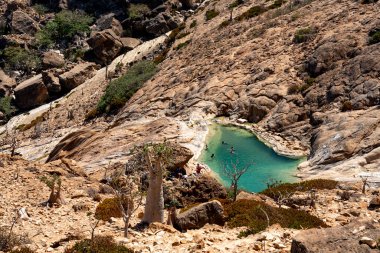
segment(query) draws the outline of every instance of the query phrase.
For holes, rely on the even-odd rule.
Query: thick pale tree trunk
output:
[[[149,168],[149,184],[146,201],[145,210],[144,214],[143,221],[149,223],[155,222],[159,222],[164,223],[164,208],[163,185],[163,169],[160,160],[154,162],[154,164],[151,164],[149,154],[148,159],[150,165]]]

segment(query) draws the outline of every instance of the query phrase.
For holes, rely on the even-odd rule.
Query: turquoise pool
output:
[[[303,159],[293,159],[276,154],[273,150],[258,140],[256,136],[245,130],[233,127],[214,124],[210,126],[210,133],[207,139],[208,150],[204,149],[199,159],[200,162],[208,165],[216,174],[224,185],[228,187],[231,183],[224,173],[223,166],[229,166],[237,161],[239,165],[243,166],[247,164],[252,164],[248,170],[241,178],[239,182],[239,188],[253,192],[258,192],[264,190],[268,181],[273,180],[280,180],[283,182],[294,182],[298,179],[293,176],[296,172],[296,168]],[[234,152],[230,153],[233,146]],[[212,153],[215,156],[212,158]]]

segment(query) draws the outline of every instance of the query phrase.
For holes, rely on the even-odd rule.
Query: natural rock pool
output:
[[[260,141],[255,135],[245,130],[234,127],[212,124],[209,129],[210,131],[206,143],[208,148],[203,150],[199,160],[200,162],[208,165],[215,173],[223,184],[229,188],[231,182],[225,174],[223,169],[224,165],[231,166],[231,162],[237,162],[241,166],[248,164],[252,164],[248,170],[241,178],[239,182],[239,188],[253,192],[258,192],[263,190],[268,186],[265,184],[271,180],[280,180],[283,182],[294,182],[298,180],[294,176],[298,165],[303,159],[293,159],[276,154],[273,150]],[[235,150],[231,154],[231,146]],[[215,156],[212,158],[212,153]]]

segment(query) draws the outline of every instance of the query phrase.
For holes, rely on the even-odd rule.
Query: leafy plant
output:
[[[6,47],[3,52],[3,56],[5,60],[5,68],[9,70],[19,70],[24,71],[29,73],[33,70],[39,69],[41,65],[41,61],[40,59],[34,51],[29,51],[23,48],[14,46],[9,46],[11,47]]]
[[[101,98],[97,106],[97,113],[108,113],[114,110],[121,108],[134,94],[137,90],[157,72],[157,67],[155,63],[151,61],[141,61],[132,66],[125,75],[111,82],[108,86],[104,94]]]
[[[36,34],[36,37],[39,45],[49,47],[61,40],[71,40],[76,34],[90,31],[89,25],[93,22],[93,18],[85,13],[79,11],[75,11],[63,10],[57,14],[53,20],[49,21],[43,29]]]
[[[297,30],[293,39],[293,42],[296,43],[303,43],[309,41],[315,36],[316,32],[317,32],[315,28],[311,27],[306,27],[308,28],[302,28]]]
[[[95,218],[100,220],[107,221],[112,217],[116,218],[120,218],[122,217],[122,213],[119,206],[119,199],[115,198],[106,198],[108,199],[104,199],[101,203],[100,202],[96,208],[95,214]]]
[[[122,245],[115,242],[114,239],[110,236],[95,236],[93,240],[87,239],[77,242],[73,247],[69,248],[64,251],[66,253],[133,253],[134,251]]]
[[[12,104],[12,98],[8,96],[1,98],[0,99],[0,112],[2,112],[5,116],[7,120],[11,118],[11,117],[17,110]]]
[[[197,24],[197,21],[195,20],[193,20],[190,25],[190,28],[194,28]]]
[[[214,18],[219,15],[219,12],[217,10],[213,9],[206,11],[205,16],[206,21],[208,21]]]
[[[230,10],[231,9],[236,8],[238,6],[243,4],[244,2],[244,0],[236,0],[228,6]]]

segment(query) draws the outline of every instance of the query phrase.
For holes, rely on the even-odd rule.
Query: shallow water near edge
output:
[[[233,127],[214,124],[209,127],[210,132],[206,142],[208,149],[204,149],[199,159],[200,162],[208,165],[215,173],[223,184],[228,187],[232,184],[224,172],[224,166],[231,167],[231,163],[237,163],[241,167],[251,164],[247,172],[241,177],[238,188],[253,192],[259,192],[263,190],[267,187],[267,182],[274,180],[280,180],[283,182],[296,182],[298,178],[294,177],[298,165],[304,159],[293,159],[276,154],[273,150],[260,141],[255,135],[245,130]],[[231,147],[235,150],[231,154]],[[214,158],[210,157],[214,153]]]

